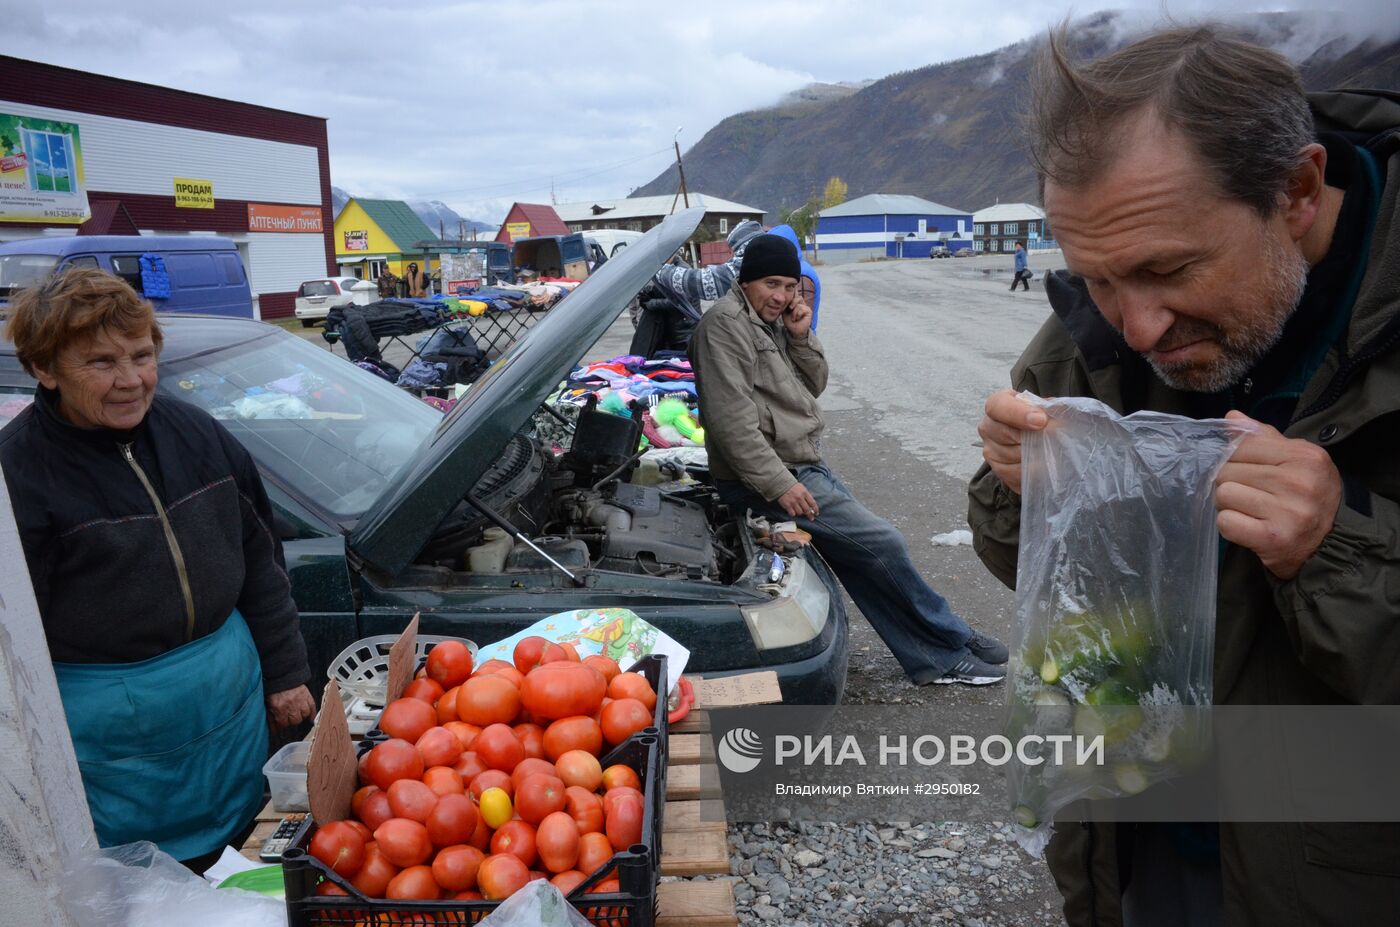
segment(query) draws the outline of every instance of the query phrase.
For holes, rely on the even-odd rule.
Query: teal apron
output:
[[[189,859],[219,849],[239,834],[260,809],[263,795],[261,768],[267,756],[268,737],[260,661],[243,616],[235,609],[219,631],[142,662],[118,664],[53,664],[99,844],[105,847],[148,839],[177,859]]]

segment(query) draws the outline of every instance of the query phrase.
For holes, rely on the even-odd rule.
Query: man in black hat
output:
[[[991,684],[1004,680],[1007,648],[994,638],[973,631],[919,575],[903,537],[894,527],[862,506],[821,458],[819,446],[823,423],[818,397],[827,384],[828,369],[823,350],[811,328],[812,313],[799,294],[800,260],[793,243],[776,235],[761,235],[748,242],[737,284],[703,316],[690,343],[710,466],[720,497],[731,507],[778,519],[791,518],[806,532],[914,684],[939,683]]]

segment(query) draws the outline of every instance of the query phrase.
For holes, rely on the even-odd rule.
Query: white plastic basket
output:
[[[398,640],[400,635],[380,635],[361,639],[346,647],[332,663],[328,671],[328,678],[337,680],[348,707],[358,700],[382,707],[384,703],[388,674],[389,651]],[[447,640],[458,640],[467,646],[475,663],[478,650],[476,643],[465,639],[421,634],[417,636],[413,663],[416,668],[435,644]]]

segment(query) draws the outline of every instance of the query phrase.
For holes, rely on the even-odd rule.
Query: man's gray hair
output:
[[[1281,204],[1292,174],[1302,161],[1302,148],[1315,141],[1313,121],[1298,72],[1284,56],[1212,24],[1160,31],[1102,58],[1080,63],[1071,58],[1067,22],[1050,33],[1033,71],[1032,101],[1028,121],[1031,155],[1037,169],[1042,195],[1047,180],[1072,188],[1096,181],[1118,153],[1123,129],[1139,114],[1151,112],[1168,128],[1181,132],[1196,148],[1224,194],[1246,203],[1262,216],[1271,215]]]

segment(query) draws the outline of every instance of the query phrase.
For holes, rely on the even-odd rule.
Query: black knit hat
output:
[[[743,255],[738,280],[743,283],[771,276],[787,277],[796,280],[801,278],[800,259],[795,246],[785,238],[772,234],[762,234],[749,241]]]

